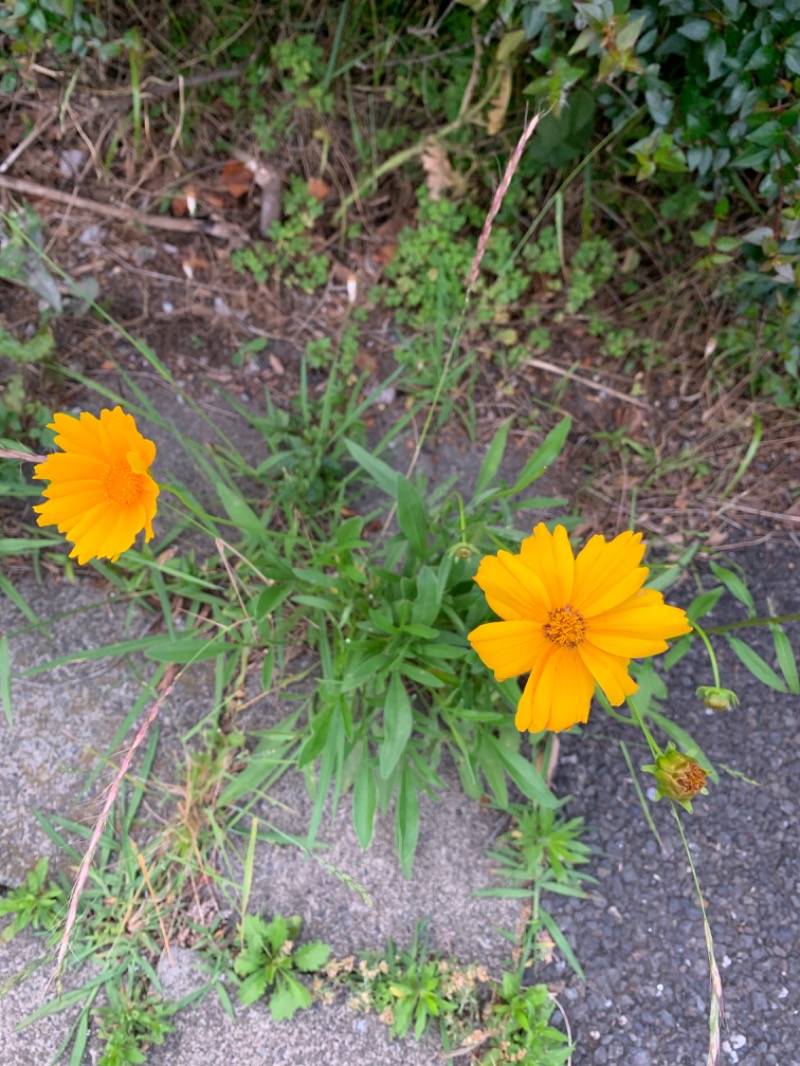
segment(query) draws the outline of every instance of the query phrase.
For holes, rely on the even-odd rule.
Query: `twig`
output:
[[[5,173],[28,147],[39,138],[39,136],[56,120],[57,114],[54,112],[45,116],[40,123],[33,128],[30,132],[7,156],[0,166],[0,174]]]
[[[238,227],[223,222],[183,219],[154,215],[139,211],[133,208],[101,203],[57,190],[30,181],[0,176],[0,189],[4,188],[21,195],[38,197],[113,219],[153,229],[195,234],[202,232],[214,237],[228,238],[238,233]]]
[[[719,512],[721,515],[728,510],[733,510],[779,521],[793,523],[800,523],[800,515],[787,512],[781,513],[748,506],[731,501],[725,501],[720,507]]]
[[[187,88],[198,87],[224,80],[235,80],[243,74],[253,57],[251,59],[232,68],[224,70],[216,70],[185,77],[180,76],[172,81],[165,82],[153,76],[144,80],[141,87],[141,96],[142,100],[166,97]],[[133,91],[131,86],[110,89],[81,85],[77,91],[78,96],[90,95],[100,99],[102,106],[114,106],[115,99],[119,99],[119,106],[127,106]],[[62,80],[58,72],[35,64],[31,69],[61,84]]]
[[[561,367],[543,360],[533,358],[525,361],[525,365],[534,367],[562,377],[567,377],[585,387],[599,392],[603,392],[615,398],[646,410],[649,409],[649,404],[643,401],[615,389],[605,384],[597,383],[573,374]]]
[[[53,979],[57,978],[62,969],[69,942],[70,935],[75,924],[79,900],[85,886],[92,860],[106,824],[112,806],[118,794],[122,782],[130,767],[135,753],[141,745],[158,714],[164,701],[173,691],[175,674],[178,668],[172,665],[172,678],[153,705],[125,755],[110,787],[100,815],[95,824],[87,850],[83,857],[71,894],[64,930],[60,939]]]

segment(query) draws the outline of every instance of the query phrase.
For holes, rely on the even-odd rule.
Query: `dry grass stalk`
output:
[[[534,132],[542,116],[541,112],[533,116],[524,129],[507,165],[501,181],[495,193],[479,238],[475,256],[472,263],[468,286],[468,293],[472,289],[477,278],[480,266],[489,238],[494,220],[499,211],[512,179],[522,157],[523,152],[528,141]]]
[[[59,944],[54,974],[55,978],[61,973],[68,946],[71,933],[76,921],[78,904],[87,880],[90,866],[107,821],[109,814],[118,794],[122,782],[129,770],[135,753],[144,741],[164,702],[173,690],[176,670],[173,668],[172,676],[164,690],[152,706],[146,718],[125,755],[109,789],[101,812],[95,824],[87,850],[82,859],[76,880],[72,890],[64,929]]]

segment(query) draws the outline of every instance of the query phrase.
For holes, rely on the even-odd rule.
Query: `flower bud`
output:
[[[705,785],[708,774],[694,759],[677,750],[673,745],[669,745],[667,751],[657,757],[654,765],[642,767],[644,771],[651,773],[655,776],[657,786],[656,799],[667,798],[675,801],[691,813],[692,809],[691,800],[699,794],[708,794]]]
[[[696,691],[696,696],[704,701],[705,706],[716,712],[731,710],[739,704],[739,698],[732,690],[711,686],[701,686]]]

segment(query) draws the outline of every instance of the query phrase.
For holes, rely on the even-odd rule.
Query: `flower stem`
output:
[[[626,701],[632,712],[632,718],[635,723],[641,730],[646,739],[654,759],[656,759],[663,754],[635,704],[629,697]]]
[[[609,705],[604,708],[607,714],[608,714],[613,718],[621,723],[628,725],[637,724],[635,717],[628,717],[621,714]]]
[[[697,896],[702,915],[708,956],[711,987],[711,999],[709,1013],[709,1046],[706,1066],[717,1066],[720,1048],[720,1023],[723,1007],[723,994],[721,978],[714,954],[714,946],[706,909],[697,873],[675,802],[671,802],[672,810],[675,819],[692,875]]]
[[[720,688],[720,676],[716,656],[712,646],[703,628],[698,625],[696,621],[692,623],[695,632],[699,635],[707,650],[714,678],[714,687]]]
[[[748,619],[712,627],[706,630],[706,634],[718,635],[737,630],[768,626],[774,624],[782,624],[800,621],[800,612],[793,612],[772,617]],[[698,628],[697,623],[693,622],[694,629]]]

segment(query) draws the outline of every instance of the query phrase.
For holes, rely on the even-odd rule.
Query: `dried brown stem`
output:
[[[92,860],[106,824],[110,811],[117,796],[122,782],[130,767],[135,753],[141,745],[158,714],[164,701],[173,691],[176,668],[173,667],[171,680],[153,705],[125,755],[109,789],[101,812],[95,824],[87,850],[83,857],[71,895],[64,930],[60,940],[53,977],[57,977],[61,973],[68,946],[71,933],[76,921],[78,904],[87,880]]]
[[[20,195],[38,197],[68,206],[73,209],[81,209],[93,214],[148,228],[184,233],[195,234],[203,232],[215,237],[226,238],[234,236],[238,228],[223,222],[184,219],[148,214],[129,207],[101,203],[54,189],[23,179],[15,179],[0,175],[0,189],[7,189]]]

